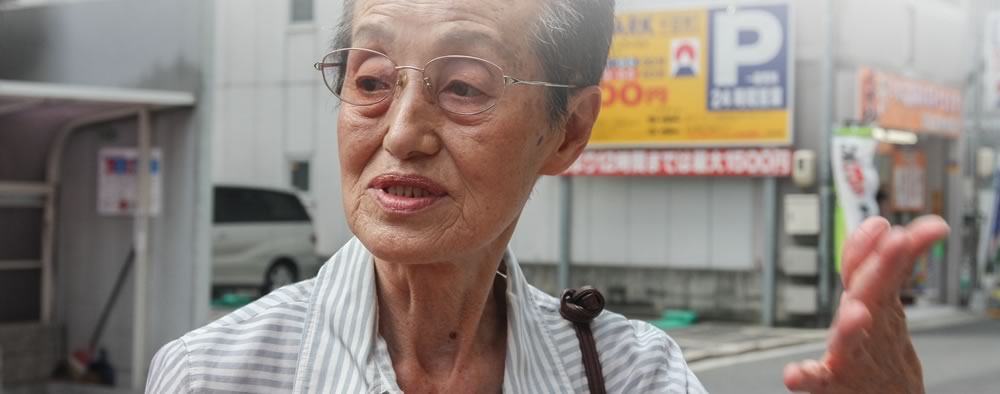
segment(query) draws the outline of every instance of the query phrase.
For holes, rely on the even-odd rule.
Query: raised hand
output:
[[[898,292],[911,273],[917,257],[927,252],[933,243],[949,234],[949,226],[938,216],[927,216],[918,219],[905,228],[894,228],[883,218],[869,218],[852,234],[844,246],[842,277],[845,289],[836,318],[831,328],[826,354],[820,361],[810,360],[788,365],[784,372],[784,381],[789,390],[816,393],[924,393],[921,364],[911,342]]]

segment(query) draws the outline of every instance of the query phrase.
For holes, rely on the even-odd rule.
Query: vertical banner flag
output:
[[[101,148],[98,154],[98,214],[103,215],[130,215],[134,213],[137,205],[138,189],[138,151],[134,148]],[[155,147],[151,152],[150,163],[151,180],[150,209],[150,215],[159,215],[161,209],[162,177],[161,165],[162,161],[162,151]]]
[[[987,112],[996,111],[1000,111],[1000,12],[992,12],[987,15],[985,29],[986,36],[984,40],[984,59],[985,63],[984,74],[984,91],[985,95],[984,100],[984,108]]]
[[[786,0],[750,5],[732,6],[721,2],[719,7],[662,10],[624,13],[616,15],[616,31],[602,85],[603,95],[602,113],[593,131],[591,146],[597,148],[623,148],[735,146],[784,146],[792,144],[793,86],[793,61],[790,31],[790,6]]]
[[[874,161],[878,143],[872,136],[872,128],[845,128],[837,131],[833,137],[831,149],[833,171],[837,202],[835,218],[835,259],[838,273],[840,269],[842,248],[848,234],[858,228],[867,217],[879,215],[879,207],[875,197],[880,183]]]

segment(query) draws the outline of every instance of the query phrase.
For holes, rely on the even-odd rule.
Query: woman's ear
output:
[[[556,130],[559,142],[557,148],[550,153],[541,170],[541,175],[560,175],[570,167],[582,153],[589,141],[593,127],[600,113],[602,98],[602,94],[600,88],[596,86],[590,86],[578,90],[569,100],[567,116],[561,130]]]

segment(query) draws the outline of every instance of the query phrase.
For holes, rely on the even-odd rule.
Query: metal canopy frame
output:
[[[193,107],[196,101],[193,93],[181,92],[91,87],[0,80],[0,116],[25,113],[55,107],[68,110],[70,114],[58,128],[51,141],[46,164],[46,179],[40,182],[6,182],[0,179],[0,207],[43,207],[41,261],[3,261],[0,271],[14,269],[41,270],[41,322],[47,324],[52,321],[55,288],[53,274],[58,209],[56,204],[61,177],[61,162],[66,144],[74,133],[87,126],[135,117],[138,122],[138,159],[137,206],[134,213],[133,240],[135,251],[135,297],[133,319],[133,387],[141,387],[144,381],[145,353],[147,278],[149,260],[150,186],[151,182],[150,165],[152,132],[151,113],[156,111]]]

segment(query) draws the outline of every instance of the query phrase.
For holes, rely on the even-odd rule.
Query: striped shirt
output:
[[[386,343],[377,331],[376,288],[373,257],[356,238],[349,242],[323,267],[317,278],[281,289],[208,325],[167,344],[157,353],[152,362],[146,388],[148,393],[400,393]],[[507,269],[508,336],[503,393],[584,393],[588,391],[582,356],[574,329],[558,312],[560,300],[528,285],[512,253],[508,250],[504,258]],[[614,393],[705,393],[704,388],[688,367],[677,344],[662,331],[644,322],[629,320],[619,314],[604,312],[591,323],[608,391]]]

